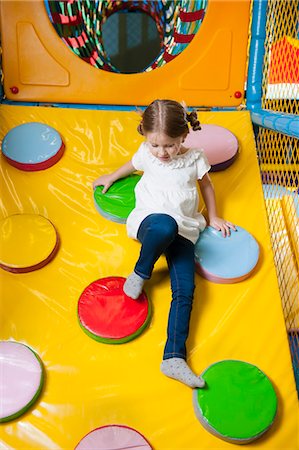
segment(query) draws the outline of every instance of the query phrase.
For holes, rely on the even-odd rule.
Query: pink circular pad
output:
[[[122,450],[126,449],[137,450],[152,450],[152,448],[148,442],[140,433],[133,429],[122,425],[110,425],[97,428],[89,433],[80,441],[75,450]]]
[[[184,143],[185,147],[196,148],[202,148],[206,155],[211,166],[211,171],[217,171],[224,170],[232,164],[238,155],[238,141],[235,135],[227,129],[221,126],[209,124],[201,124],[201,130],[196,131],[190,130]]]
[[[5,422],[14,419],[29,409],[37,398],[41,391],[43,382],[43,371],[41,362],[35,353],[27,346],[17,342],[7,341],[0,341],[0,372],[1,376],[0,395],[1,400],[0,405],[0,422]]]

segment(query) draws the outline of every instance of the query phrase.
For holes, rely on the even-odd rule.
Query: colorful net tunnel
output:
[[[70,2],[48,1],[47,5],[51,20],[57,32],[62,39],[72,50],[75,54],[95,67],[108,71],[119,72],[112,64],[104,48],[102,26],[111,15],[120,11],[125,12],[139,11],[149,15],[155,22],[159,33],[161,44],[161,50],[159,54],[149,67],[145,67],[144,70],[152,70],[162,66],[176,57],[185,49],[192,40],[200,27],[207,7],[207,0],[188,1],[184,0],[173,2],[164,0],[155,2],[149,1],[84,1]]]

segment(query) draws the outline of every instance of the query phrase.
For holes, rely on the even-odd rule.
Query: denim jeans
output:
[[[142,244],[139,257],[134,270],[138,275],[144,279],[150,279],[156,261],[164,253],[166,257],[171,279],[172,300],[169,314],[167,332],[167,340],[164,352],[163,359],[175,357],[186,359],[186,342],[189,331],[189,324],[193,301],[195,264],[194,257],[194,244],[189,240],[179,235],[176,221],[170,216],[166,214],[151,214],[142,221],[138,230],[137,238]]]

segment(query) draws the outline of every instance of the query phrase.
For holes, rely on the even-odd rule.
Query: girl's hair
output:
[[[142,115],[142,120],[138,127],[138,132],[143,135],[154,132],[161,132],[172,138],[176,138],[188,133],[189,131],[188,123],[190,123],[191,127],[194,131],[201,129],[199,121],[197,117],[197,112],[194,110],[189,113],[181,103],[171,100],[155,100],[146,108]]]

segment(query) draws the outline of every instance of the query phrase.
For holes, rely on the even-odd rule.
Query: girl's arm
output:
[[[214,189],[210,178],[208,174],[205,174],[202,179],[198,181],[201,193],[207,209],[208,213],[208,221],[209,225],[216,229],[216,230],[221,231],[224,237],[230,235],[230,229],[236,230],[235,226],[230,222],[218,217],[217,212],[216,202]]]
[[[101,176],[94,181],[93,184],[93,189],[100,185],[104,186],[102,193],[104,194],[115,181],[119,179],[127,176],[132,173],[136,170],[133,165],[131,160],[125,164],[112,173]]]

